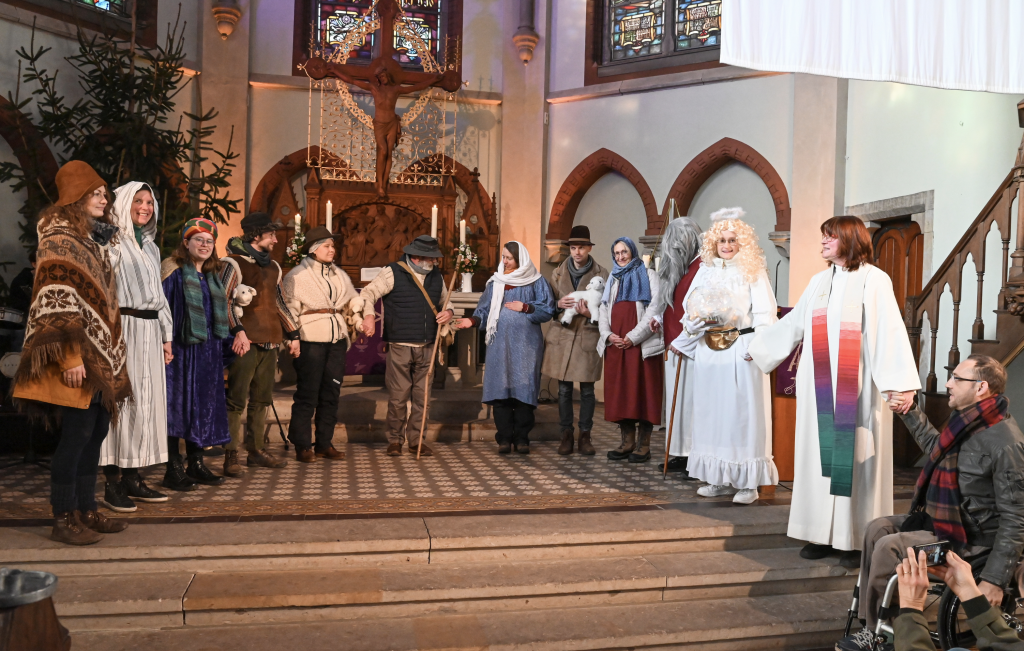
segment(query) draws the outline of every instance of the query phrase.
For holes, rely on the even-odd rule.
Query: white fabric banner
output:
[[[893,82],[941,88],[1014,94],[1024,93],[1024,4],[1020,0],[723,0],[721,62],[757,70],[804,73],[834,77]]]

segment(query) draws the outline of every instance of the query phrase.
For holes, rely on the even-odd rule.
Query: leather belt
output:
[[[123,315],[148,320],[157,320],[159,317],[159,312],[155,310],[141,310],[124,307],[120,307],[120,313]]]
[[[344,311],[342,309],[332,308],[322,309],[312,310],[306,311],[300,314],[300,316],[308,315],[313,314],[329,314],[333,315],[340,314]]]

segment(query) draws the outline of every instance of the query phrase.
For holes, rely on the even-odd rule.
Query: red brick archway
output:
[[[555,198],[550,215],[546,240],[568,240],[580,201],[593,184],[606,173],[614,171],[625,177],[636,188],[643,204],[647,222],[646,235],[656,235],[661,232],[663,218],[658,212],[654,197],[646,181],[637,169],[623,157],[610,150],[603,148],[593,153],[580,162],[564,181]]]
[[[695,195],[699,189],[715,172],[731,162],[738,162],[744,164],[758,174],[770,192],[776,211],[776,220],[775,231],[790,231],[791,209],[787,188],[781,177],[772,165],[758,152],[748,145],[732,138],[723,138],[699,154],[686,165],[671,187],[662,210],[663,215],[668,215],[671,198],[676,200],[678,214],[687,215]],[[654,233],[648,231],[648,235],[660,233],[660,229]]]

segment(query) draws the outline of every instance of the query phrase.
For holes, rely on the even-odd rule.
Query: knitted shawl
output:
[[[115,279],[106,248],[91,239],[82,240],[65,220],[55,218],[40,232],[35,280],[31,305],[29,309],[22,358],[14,382],[36,380],[43,376],[48,363],[62,361],[69,348],[78,345],[86,370],[85,387],[100,395],[101,403],[116,421],[120,405],[131,397],[132,391],[125,365],[127,351],[122,334]],[[51,405],[22,405],[50,411]]]

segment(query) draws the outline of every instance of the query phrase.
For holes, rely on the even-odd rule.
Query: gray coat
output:
[[[1005,587],[1011,579],[1024,549],[1024,437],[1013,416],[1009,417],[989,428],[977,432],[961,445],[958,458],[958,480],[963,501],[961,505],[961,517],[968,539],[968,544],[993,548],[980,578],[992,584]],[[928,455],[938,442],[940,433],[928,420],[919,407],[915,407],[911,412],[901,417],[922,450]]]
[[[564,325],[556,318],[549,326],[546,334],[542,373],[556,380],[578,382],[598,382],[601,378],[603,366],[597,347],[600,334],[599,327],[588,318],[577,314],[568,325]],[[569,258],[552,272],[551,284],[556,302],[574,291],[570,275],[565,267],[573,261]],[[593,277],[600,276],[607,280],[609,273],[594,260],[591,270],[582,276],[578,284],[579,289],[584,289]],[[588,307],[595,316],[599,311],[599,305],[592,305]]]

